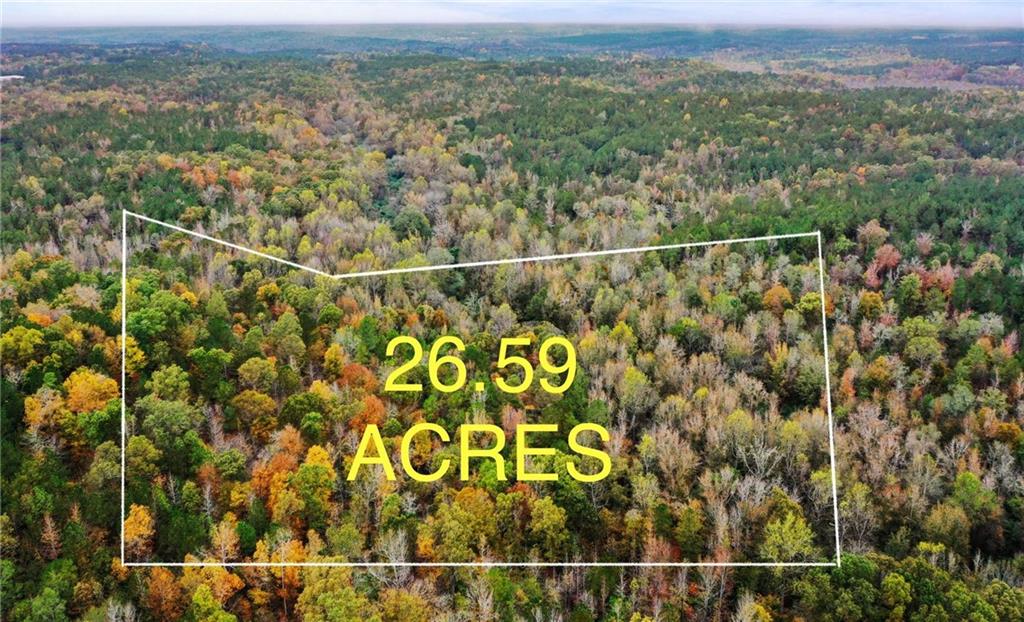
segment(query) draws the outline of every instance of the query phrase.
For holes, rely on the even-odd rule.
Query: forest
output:
[[[1024,313],[1024,81],[1021,31],[699,31],[568,27],[495,31],[483,26],[458,34],[450,28],[278,29],[107,29],[4,32],[2,96],[0,128],[0,612],[4,621],[79,620],[310,621],[553,620],[580,622],[872,620],[993,622],[1024,619],[1024,361],[1019,345]],[[490,261],[657,246],[667,250],[494,264]],[[353,469],[364,450],[381,459]]]

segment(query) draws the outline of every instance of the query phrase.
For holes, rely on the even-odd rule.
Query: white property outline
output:
[[[335,274],[328,273],[265,253],[126,210],[122,210],[121,267],[121,462],[120,563],[126,567],[466,567],[731,567],[840,567],[841,558],[837,481],[827,329],[826,299],[821,231],[672,244],[515,258]],[[126,435],[127,249],[127,216],[175,231],[334,280],[442,270],[626,254],[809,237],[816,236],[817,243],[822,330],[831,482],[832,486],[835,547],[835,561],[829,562],[495,562],[339,562],[333,561],[279,562],[230,562],[208,561],[180,562],[125,562]]]

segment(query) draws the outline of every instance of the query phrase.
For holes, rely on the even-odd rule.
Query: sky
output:
[[[343,0],[252,0],[248,1],[156,0],[118,1],[96,0],[3,0],[0,4],[0,25],[7,28],[21,27],[237,25],[278,25],[416,23],[549,23],[765,25],[852,27],[1024,27],[1024,0],[957,0],[907,1],[787,0],[759,3],[748,0],[720,0],[714,3],[683,0],[640,1],[560,0],[545,2],[534,0],[503,2],[474,0],[460,1],[398,0],[379,2],[358,2]]]

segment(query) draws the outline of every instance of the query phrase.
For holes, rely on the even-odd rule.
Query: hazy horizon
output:
[[[565,0],[547,3],[520,0],[515,2],[395,1],[369,4],[340,1],[317,2],[313,1],[201,2],[77,2],[68,0],[27,3],[15,0],[2,3],[2,23],[5,28],[19,29],[60,28],[245,26],[258,27],[329,27],[371,25],[541,25],[721,27],[801,27],[843,29],[866,28],[1024,28],[1024,3],[987,0],[972,2],[850,2],[839,0],[794,0],[779,2],[730,1],[717,3],[648,1],[632,3],[618,1],[583,3]]]

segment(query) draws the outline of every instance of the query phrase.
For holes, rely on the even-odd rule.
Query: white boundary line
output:
[[[361,567],[482,567],[486,568],[499,567],[655,567],[670,568],[693,567],[826,567],[834,568],[839,565],[835,562],[334,562],[328,561],[314,562],[240,562],[199,561],[195,562],[121,562],[125,567]]]
[[[121,307],[121,450],[121,564],[126,567],[425,567],[659,567],[663,568],[704,567],[840,567],[841,557],[837,484],[826,316],[822,238],[820,230],[813,232],[761,236],[700,242],[694,242],[505,259],[336,274],[332,274],[127,210],[122,210]],[[653,251],[660,251],[797,238],[816,237],[817,242],[825,373],[827,411],[836,557],[834,562],[328,562],[228,562],[206,561],[184,562],[125,562],[124,522],[125,518],[126,394],[127,244],[127,216],[195,237],[212,242],[294,268],[335,280],[442,270],[617,255]]]
[[[126,328],[127,310],[127,211],[122,210],[121,271],[121,409],[121,457],[120,534],[120,557],[123,563],[125,559],[125,541],[126,499],[125,481],[126,471],[126,373],[127,333]]]
[[[829,440],[829,449],[831,480],[833,495],[833,511],[836,554],[836,566],[841,566],[840,532],[837,484],[836,457],[833,426],[832,402],[830,378],[829,350],[826,323],[826,293],[824,281],[824,263],[822,247],[822,237],[819,229],[817,233],[817,244],[819,267],[819,282],[821,293],[821,312],[823,347],[825,370],[826,396]]]
[[[307,271],[325,277],[339,280],[355,278],[478,267],[535,262],[616,255],[643,252],[714,246],[724,244],[752,242],[819,236],[820,232],[785,234],[700,242],[695,242],[572,253],[556,254],[518,258],[477,261],[449,264],[332,274],[203,234],[175,225],[125,210],[126,214],[141,220],[251,254],[291,267]]]

